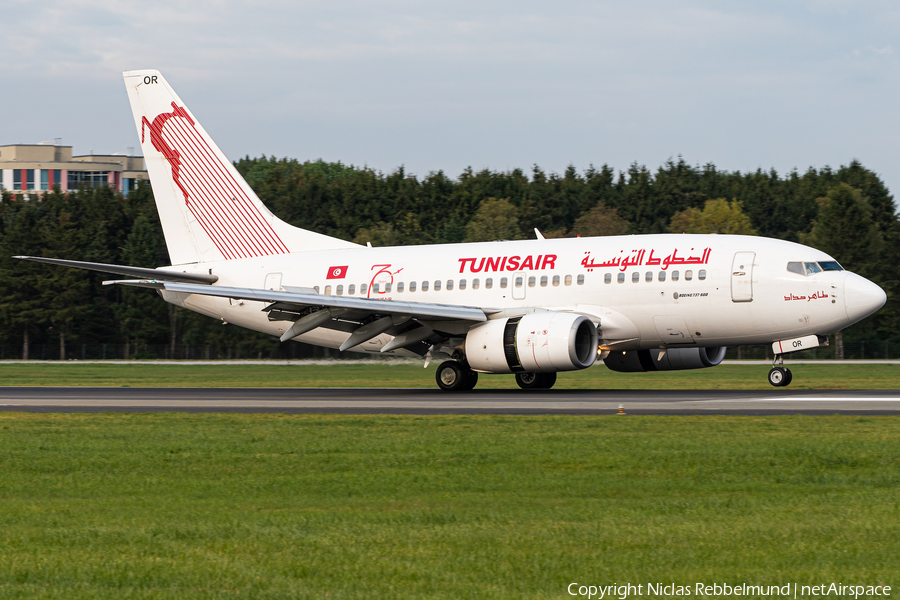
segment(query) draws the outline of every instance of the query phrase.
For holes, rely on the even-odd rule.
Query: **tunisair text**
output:
[[[555,263],[557,255],[549,254],[547,255],[527,256],[523,258],[519,256],[513,256],[470,258],[459,258],[460,267],[459,273],[464,273],[468,263],[470,273],[510,271],[555,269]]]

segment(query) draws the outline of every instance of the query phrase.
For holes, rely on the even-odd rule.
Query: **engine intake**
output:
[[[727,348],[723,346],[706,348],[686,348],[668,349],[663,357],[659,357],[661,351],[657,349],[630,351],[622,352],[613,350],[604,360],[606,366],[612,370],[620,372],[641,372],[697,369],[715,366],[721,363],[725,356]]]
[[[598,339],[596,327],[589,319],[581,315],[551,311],[545,311],[522,316],[492,320],[473,326],[468,332],[465,343],[465,352],[469,365],[473,370],[484,373],[539,372],[549,373],[553,372],[584,369],[592,365],[597,357]]]

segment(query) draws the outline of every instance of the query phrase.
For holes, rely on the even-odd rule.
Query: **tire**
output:
[[[443,391],[461,391],[465,389],[465,385],[469,382],[470,378],[466,376],[466,370],[456,361],[449,360],[441,364],[436,371],[435,377],[438,385]]]
[[[787,385],[786,381],[788,381],[788,376],[785,372],[785,369],[779,367],[775,367],[770,370],[768,376],[768,380],[770,384],[776,387]]]
[[[466,379],[466,383],[461,389],[461,391],[468,391],[473,389],[477,383],[478,379],[478,373],[467,368],[464,372]]]
[[[524,373],[515,373],[515,380],[518,386],[522,389],[528,390],[535,389],[540,389],[538,385],[539,379],[539,373],[524,372]]]
[[[527,390],[544,389],[549,389],[555,384],[557,377],[557,373],[539,373],[525,372],[515,374],[516,382],[520,388]]]
[[[790,384],[792,380],[792,373],[789,368],[784,368],[785,374],[785,379],[783,383],[780,385],[785,386],[791,385]]]
[[[541,389],[549,389],[553,387],[557,380],[557,373],[542,373],[541,376],[542,382]]]

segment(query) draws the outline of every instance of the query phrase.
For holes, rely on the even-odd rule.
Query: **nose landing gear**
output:
[[[783,387],[789,385],[792,380],[792,375],[791,370],[783,366],[783,354],[777,354],[773,360],[773,366],[768,375],[768,380],[771,385],[778,387]],[[778,366],[774,365],[778,362]]]

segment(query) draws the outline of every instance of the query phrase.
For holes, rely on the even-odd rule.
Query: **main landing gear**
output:
[[[436,371],[435,378],[438,385],[442,390],[455,392],[460,391],[467,391],[474,388],[478,380],[478,373],[470,369],[467,364],[454,360],[449,360],[442,363]],[[520,388],[527,390],[537,390],[550,389],[557,381],[557,373],[540,373],[524,372],[515,374],[515,379]]]
[[[773,360],[773,366],[768,375],[768,380],[771,385],[778,387],[783,387],[789,385],[792,380],[792,375],[791,370],[783,366],[783,355],[778,353]],[[774,365],[778,362],[778,366]]]
[[[549,389],[555,384],[557,377],[557,373],[541,373],[525,372],[515,374],[516,382],[520,388],[528,390],[539,389]]]
[[[478,380],[478,373],[471,370],[468,366],[456,361],[448,360],[441,364],[436,371],[436,381],[440,388],[445,391],[466,391],[474,388]]]

